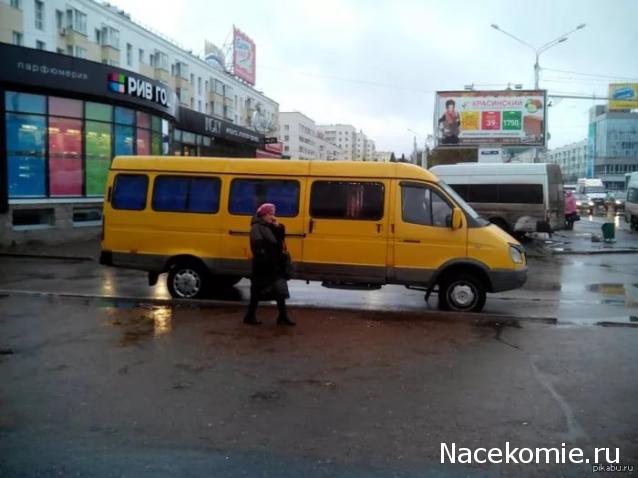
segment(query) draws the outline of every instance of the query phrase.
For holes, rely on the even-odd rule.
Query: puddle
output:
[[[170,333],[172,329],[172,317],[173,311],[171,307],[167,307],[158,306],[144,309],[138,308],[124,308],[110,307],[109,315],[112,317],[108,324],[121,330],[121,336],[118,342],[119,345],[124,346],[136,345],[145,340]]]

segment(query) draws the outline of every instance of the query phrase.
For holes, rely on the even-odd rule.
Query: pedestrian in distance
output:
[[[287,282],[290,278],[291,266],[290,259],[285,242],[285,226],[279,223],[275,215],[276,211],[275,205],[270,203],[263,203],[257,210],[255,216],[251,219],[250,245],[253,257],[249,308],[243,320],[245,324],[256,325],[261,323],[256,316],[256,311],[260,300],[276,300],[279,313],[277,320],[278,325],[292,326],[297,325],[288,317],[285,300],[290,297]]]

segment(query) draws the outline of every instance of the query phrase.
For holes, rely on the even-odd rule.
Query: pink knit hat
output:
[[[274,215],[276,210],[275,205],[271,203],[263,203],[257,210],[256,212],[257,216],[261,217],[265,215],[270,214]]]

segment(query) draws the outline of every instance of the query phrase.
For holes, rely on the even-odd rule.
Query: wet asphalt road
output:
[[[164,283],[149,288],[143,273],[99,267],[93,262],[0,257],[0,476],[275,476],[279,477],[370,476],[582,476],[591,473],[590,465],[440,465],[441,442],[470,447],[503,447],[506,441],[521,447],[582,447],[586,454],[597,446],[620,447],[621,463],[638,465],[638,329],[629,327],[638,315],[638,254],[587,256],[545,256],[530,260],[530,280],[523,289],[488,296],[486,313],[470,317],[436,312],[436,298],[427,309],[421,292],[390,286],[377,291],[341,291],[296,281],[290,284],[296,329],[274,326],[275,309],[262,309],[263,326],[252,328],[239,323],[248,292],[247,281],[207,304],[172,304],[168,299]],[[623,326],[605,327],[593,325],[603,321]]]
[[[531,258],[528,283],[521,289],[497,294],[488,294],[485,314],[492,315],[525,318],[553,318],[562,323],[589,324],[605,321],[629,323],[632,316],[638,316],[638,254],[608,254],[602,255],[568,255]],[[0,279],[0,292],[44,292],[86,295],[90,297],[130,297],[146,299],[170,299],[165,283],[165,275],[160,276],[160,280],[155,287],[148,287],[146,275],[141,272],[103,267],[87,261],[30,259],[11,257],[0,257],[0,263],[3,273]],[[307,284],[302,281],[290,281],[291,304],[323,308],[346,308],[356,310],[406,311],[427,313],[436,310],[436,293],[431,296],[429,307],[424,300],[424,293],[399,286],[386,286],[376,291],[358,291],[327,289],[316,283]],[[233,289],[221,292],[211,298],[234,304],[248,301],[249,281],[244,279]]]

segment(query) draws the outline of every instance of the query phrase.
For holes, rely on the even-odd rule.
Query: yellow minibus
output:
[[[251,269],[249,237],[251,219],[260,203],[269,202],[276,204],[278,219],[286,226],[286,241],[293,260],[294,278],[365,287],[393,284],[422,288],[428,296],[438,286],[439,309],[462,311],[481,311],[488,293],[520,288],[527,278],[526,256],[522,247],[514,238],[482,218],[451,188],[427,171],[411,164],[340,161],[303,161],[192,157],[119,156],[113,160],[107,183],[104,207],[101,264],[148,271],[150,285],[154,285],[161,273],[167,273],[167,287],[174,298],[201,298],[213,288],[235,285],[242,277],[249,277]]]

